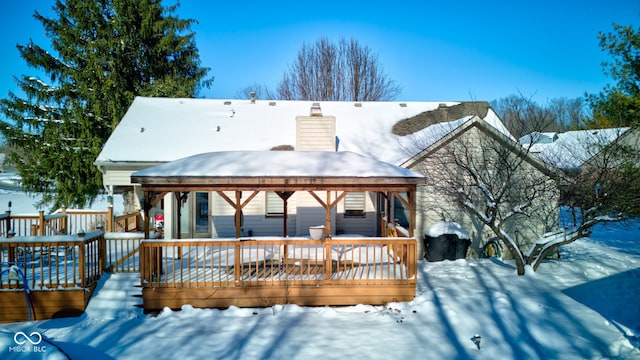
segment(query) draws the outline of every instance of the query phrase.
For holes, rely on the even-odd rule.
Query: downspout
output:
[[[114,194],[113,189],[113,185],[106,185],[104,182],[105,173],[104,166],[98,163],[94,163],[94,164],[102,175],[102,180],[103,178],[102,185],[107,193],[107,201],[108,207],[107,211],[111,216],[107,221],[107,225],[105,230],[108,232],[114,232],[113,226],[114,222],[113,201],[113,196]]]

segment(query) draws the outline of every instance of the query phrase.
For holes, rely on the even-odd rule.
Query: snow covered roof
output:
[[[356,179],[366,183],[368,179],[385,179],[381,182],[395,182],[415,184],[425,177],[411,170],[393,165],[350,152],[314,151],[231,151],[229,152],[214,152],[199,154],[137,171],[132,174],[132,181],[143,184],[158,183],[203,184],[239,184],[238,178],[251,179],[252,183],[261,184],[268,182],[265,178],[280,179],[277,184],[290,182],[290,178],[306,178],[308,183],[322,183],[323,179],[337,179],[341,182],[345,179]]]
[[[559,133],[556,141],[546,144],[538,144],[538,156],[544,161],[559,168],[568,170],[580,168],[585,162],[593,157],[604,147],[610,144],[626,132],[630,128],[612,128],[608,129],[594,129],[574,131]]]
[[[527,148],[530,152],[534,153],[538,153],[544,149],[548,144],[552,143],[557,140],[559,136],[557,132],[533,132],[523,136],[519,140],[520,144]]]
[[[296,116],[309,116],[313,101],[265,101],[257,100],[253,103],[249,100],[151,98],[137,97],[107,142],[96,160],[96,164],[167,162],[202,153],[226,151],[262,151],[285,145],[296,146]],[[463,116],[466,110],[458,105],[470,103],[446,102],[344,102],[325,101],[319,102],[323,115],[336,116],[337,151],[350,151],[393,164],[400,164],[412,155],[406,151],[415,143],[415,137],[424,137],[425,131],[434,126],[449,131],[470,116]],[[424,130],[415,129],[409,134],[394,135],[394,124],[430,113],[437,114],[437,118],[449,120],[433,124],[423,123]],[[481,114],[483,119],[495,126],[502,132],[509,133],[492,110],[487,107]],[[435,136],[442,136],[438,130]]]

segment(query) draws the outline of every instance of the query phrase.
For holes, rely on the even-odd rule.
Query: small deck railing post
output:
[[[236,286],[240,286],[242,273],[241,255],[242,247],[239,241],[234,245],[234,277]]]
[[[322,240],[324,244],[325,258],[325,271],[324,278],[322,282],[326,284],[328,284],[330,281],[332,277],[332,249],[330,240],[326,237]]]
[[[8,237],[11,232],[11,210],[6,210],[8,211],[5,211],[6,216],[5,221],[6,223],[5,228],[6,234],[4,235]]]
[[[38,236],[45,236],[46,234],[46,228],[44,212],[45,211],[41,210],[39,211],[38,228]]]
[[[99,268],[101,272],[107,270],[106,267],[107,262],[106,259],[106,241],[104,231],[100,237],[99,236],[98,243],[98,268]]]
[[[81,285],[82,288],[86,287],[86,271],[85,267],[86,261],[86,242],[81,242],[79,246],[78,263],[78,269]]]
[[[64,234],[68,234],[69,233],[68,228],[68,216],[64,216],[61,220],[60,225],[61,225],[59,231],[60,231]],[[66,207],[62,207],[61,211],[66,214]]]
[[[112,232],[114,231],[114,227],[113,222],[114,224],[114,219],[113,206],[110,205],[108,208],[107,213],[107,218],[106,231],[108,232]]]

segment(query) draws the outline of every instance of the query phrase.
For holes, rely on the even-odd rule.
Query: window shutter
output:
[[[365,192],[350,192],[345,196],[344,200],[345,212],[345,216],[364,216],[365,212]]]
[[[266,216],[280,216],[284,215],[284,207],[283,200],[274,192],[266,192]]]

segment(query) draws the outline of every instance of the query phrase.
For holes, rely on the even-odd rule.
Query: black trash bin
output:
[[[425,233],[424,240],[425,258],[432,262],[446,260],[453,260],[465,258],[466,254],[471,242],[467,232],[461,226],[456,223],[448,222],[440,222],[432,225]]]

